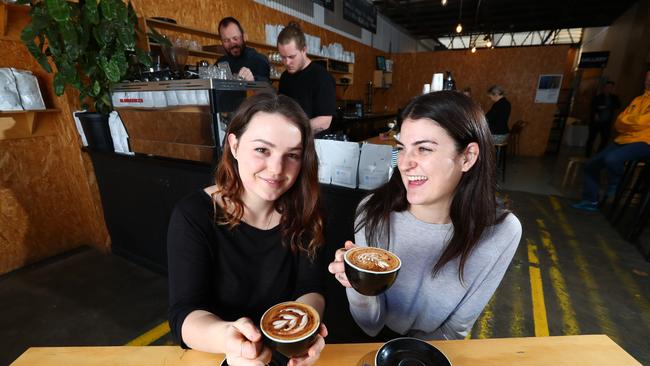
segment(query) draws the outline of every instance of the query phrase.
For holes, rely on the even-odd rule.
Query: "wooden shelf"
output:
[[[185,26],[154,19],[150,18],[146,18],[146,24],[151,27],[175,31],[190,34],[213,39],[220,40],[219,34],[211,32],[191,27]]]
[[[349,86],[353,84],[354,67],[354,63],[347,62],[312,54],[307,55],[314,61],[320,61],[324,63],[327,71],[334,75],[337,86]],[[213,39],[220,40],[219,34],[195,28],[167,22],[150,18],[144,18],[145,25],[149,28],[163,29]],[[202,51],[192,50],[188,50],[188,55],[191,56],[215,59],[221,57],[223,53],[214,51],[222,50],[222,46],[217,44],[212,45],[204,45]],[[250,41],[246,41],[247,45],[268,57],[269,52],[277,52],[276,46]],[[347,72],[343,71],[334,70],[329,67],[331,62],[345,63],[349,65],[349,69]],[[148,41],[145,36],[145,42],[140,44],[147,47],[144,49],[160,48],[159,44]],[[269,60],[269,64],[277,66],[284,66],[281,62]],[[340,83],[340,77],[345,77],[349,79],[350,83]],[[279,78],[272,78],[272,80],[279,80]]]
[[[188,52],[188,56],[203,57],[212,58],[216,59],[222,56],[222,54],[212,52],[197,50],[193,50],[189,49]],[[151,48],[161,48],[161,45],[157,43],[150,42],[149,44]]]
[[[31,110],[9,111],[0,111],[0,140],[26,138],[40,136],[56,135],[56,131],[53,118],[48,118],[43,121],[38,121],[42,118],[36,116],[42,113],[56,113],[61,111],[58,109],[47,109],[45,110]]]

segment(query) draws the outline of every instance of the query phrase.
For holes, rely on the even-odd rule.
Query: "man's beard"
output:
[[[243,51],[246,46],[244,41],[241,45],[242,46],[234,46],[227,50],[226,51],[227,54],[232,57],[240,57],[243,55]],[[235,48],[239,49],[239,53],[238,55],[234,55],[232,52],[233,49],[237,49]]]

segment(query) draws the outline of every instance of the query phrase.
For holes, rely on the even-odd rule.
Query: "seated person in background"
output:
[[[624,171],[626,161],[650,158],[650,70],[645,75],[645,93],[635,98],[625,110],[619,114],[614,126],[618,135],[613,142],[587,162],[585,168],[585,178],[582,196],[582,201],[573,205],[574,208],[592,212],[598,210],[598,198],[600,178],[600,173],[603,169],[607,169],[609,181],[606,196],[613,197],[615,194]]]
[[[228,62],[231,70],[233,74],[237,74],[247,81],[270,81],[270,66],[267,58],[253,49],[246,46],[245,33],[239,22],[234,17],[225,17],[219,23],[218,30],[225,53],[226,54],[218,59],[217,63],[224,61]]]
[[[495,195],[495,155],[491,137],[481,108],[467,97],[458,92],[442,91],[418,96],[402,112],[403,121],[397,143],[398,155],[397,169],[388,182],[363,200],[357,210],[355,241],[358,246],[375,246],[390,250],[402,259],[402,266],[393,286],[379,296],[364,296],[352,289],[344,270],[343,253],[356,245],[349,241],[336,252],[334,262],[330,263],[329,270],[346,289],[352,317],[369,336],[375,336],[385,327],[399,334],[424,339],[461,339],[465,337],[498,286],[516,250],[521,237],[521,225],[518,219],[507,210],[498,208]]]
[[[289,96],[298,102],[310,119],[313,132],[317,136],[322,136],[329,127],[336,112],[336,99],[335,82],[332,76],[320,64],[312,62],[307,54],[305,35],[297,23],[291,21],[278,35],[277,44],[278,50],[286,70],[282,73],[279,83],[279,93]]]
[[[229,365],[265,365],[270,361],[271,351],[263,345],[261,333],[257,326],[264,311],[277,303],[293,300],[311,305],[322,315],[326,303],[322,294],[323,267],[314,259],[323,242],[322,221],[319,211],[318,163],[309,121],[296,102],[287,97],[262,93],[245,99],[228,126],[222,157],[215,175],[215,185],[193,193],[178,203],[171,217],[168,234],[169,320],[172,334],[183,346],[207,352],[225,353]],[[289,365],[312,365],[319,357],[327,332],[325,326],[306,355],[291,359]]]
[[[486,118],[491,132],[493,136],[495,144],[501,144],[507,141],[509,129],[508,124],[511,111],[511,103],[506,99],[504,90],[501,86],[493,85],[487,91],[489,98],[494,102],[490,109],[486,114]]]
[[[603,87],[602,92],[595,96],[592,101],[591,110],[591,120],[589,124],[589,133],[586,145],[586,157],[591,156],[594,141],[599,134],[601,139],[597,151],[601,152],[609,142],[613,120],[615,116],[615,112],[620,108],[620,101],[617,95],[613,94],[614,85],[614,81],[607,81]]]

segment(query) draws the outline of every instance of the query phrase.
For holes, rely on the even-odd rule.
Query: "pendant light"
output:
[[[446,6],[448,2],[447,0],[441,0],[441,4],[442,6]]]
[[[460,0],[460,6],[459,11],[458,24],[456,27],[456,33],[461,33],[463,30],[462,23],[461,25],[462,13],[462,8],[463,2],[464,1]]]

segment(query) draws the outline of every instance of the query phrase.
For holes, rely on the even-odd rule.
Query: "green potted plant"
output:
[[[136,47],[136,38],[137,16],[130,2],[126,4],[121,0],[81,0],[75,3],[64,0],[20,0],[21,4],[31,4],[31,21],[22,31],[21,40],[43,68],[50,73],[54,73],[53,84],[56,95],[62,95],[67,84],[79,91],[81,105],[88,112],[76,114],[82,123],[90,148],[97,150],[113,151],[113,145],[108,126],[108,116],[112,109],[110,90],[111,85],[121,81],[129,69],[129,60],[135,58],[137,62],[150,67],[151,59],[144,51]]]

